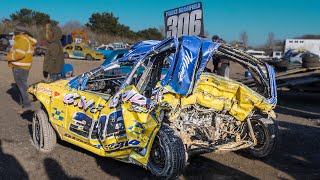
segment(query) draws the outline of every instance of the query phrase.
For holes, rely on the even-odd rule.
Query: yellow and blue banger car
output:
[[[278,135],[278,129],[273,109],[276,105],[277,99],[274,71],[269,65],[242,51],[223,44],[212,42],[193,36],[185,36],[178,38],[171,37],[157,43],[148,45],[141,43],[130,50],[123,56],[110,63],[78,76],[72,79],[64,79],[49,83],[36,83],[29,88],[29,92],[41,103],[42,109],[36,111],[33,117],[32,129],[33,133],[33,141],[39,151],[46,152],[52,151],[58,138],[76,145],[101,156],[113,158],[125,162],[139,165],[149,170],[154,175],[163,179],[170,179],[178,177],[186,166],[189,155],[222,151],[232,151],[244,149],[255,157],[263,157],[271,153],[277,143]],[[245,85],[237,81],[209,72],[203,72],[212,57],[226,58],[249,69],[254,76],[255,87]],[[128,59],[137,61],[128,76],[108,76],[108,71],[121,68]],[[165,76],[161,74],[165,61],[170,61],[170,66]]]
[[[87,45],[85,44],[68,44],[70,45],[66,45],[63,49],[65,59],[66,58],[84,59],[89,60],[100,60],[104,59],[104,55],[100,52],[96,51],[92,49]]]

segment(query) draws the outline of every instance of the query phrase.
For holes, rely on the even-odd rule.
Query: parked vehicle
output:
[[[288,60],[290,64],[291,63],[300,63],[301,65],[303,56],[307,51],[299,51],[295,50],[291,49],[293,50],[288,50],[284,55],[284,59]]]
[[[286,39],[285,44],[285,48],[284,52],[286,52],[290,50],[301,51],[307,51],[316,54],[320,56],[320,39]]]
[[[142,166],[148,169],[155,175],[161,178],[168,179],[175,178],[181,174],[186,165],[189,155],[221,151],[233,151],[241,149],[245,149],[255,157],[263,157],[271,153],[277,142],[278,134],[273,110],[277,101],[274,70],[268,65],[244,52],[219,43],[209,41],[193,36],[183,36],[179,38],[170,37],[157,44],[148,46],[138,46],[110,63],[78,76],[71,80],[61,80],[51,83],[38,83],[31,86],[28,90],[42,103],[42,108],[34,114],[32,126],[34,144],[41,151],[47,152],[52,150],[55,146],[57,135],[63,140],[81,147],[99,155]],[[252,89],[236,81],[213,73],[203,72],[209,61],[214,56],[227,58],[249,69],[257,85]],[[121,67],[123,62],[135,61],[135,65],[123,80],[119,78],[107,76],[105,72]],[[161,72],[166,61],[171,64],[165,77],[161,80]]]
[[[263,60],[266,59],[270,59],[270,57],[266,55],[267,54],[263,51],[249,50],[245,51],[256,58]]]
[[[80,44],[70,44],[66,46],[65,46],[63,50],[64,52],[64,57],[67,58],[85,59],[88,60],[100,60],[104,59],[104,57],[102,53],[92,50],[88,45]]]
[[[11,34],[0,34],[0,51],[4,52],[8,52],[13,45],[14,42],[13,37],[14,36],[13,33],[9,33]]]
[[[284,54],[280,51],[273,51],[272,56],[273,59],[280,59],[283,55]]]
[[[95,49],[95,50],[103,54],[105,59],[107,59],[109,55],[113,52],[114,48],[110,45],[104,45],[104,44],[96,48]]]

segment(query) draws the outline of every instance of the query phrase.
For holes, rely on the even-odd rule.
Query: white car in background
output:
[[[268,61],[270,58],[270,56],[267,56],[265,52],[263,51],[249,50],[246,51],[246,52],[251,55],[259,59],[263,60],[267,59]]]
[[[303,52],[295,52],[297,53],[293,53],[290,58],[290,60],[289,58],[290,63],[302,63],[302,59],[304,54]]]

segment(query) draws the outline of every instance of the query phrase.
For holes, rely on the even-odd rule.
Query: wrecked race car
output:
[[[176,178],[181,174],[187,164],[188,156],[195,154],[223,151],[232,151],[245,149],[255,157],[263,157],[271,153],[277,142],[277,126],[273,109],[277,100],[276,87],[273,69],[268,65],[246,53],[223,44],[211,42],[192,36],[184,36],[180,38],[170,37],[146,50],[138,48],[127,53],[122,57],[107,65],[103,65],[91,71],[78,76],[71,80],[60,80],[49,84],[43,83],[34,84],[29,90],[42,104],[42,109],[35,112],[33,119],[33,142],[39,150],[45,152],[51,151],[56,144],[56,134],[63,140],[81,147],[99,155],[142,166],[148,169],[155,175],[164,179]],[[257,85],[251,89],[234,80],[204,71],[210,59],[215,56],[227,58],[249,69]],[[105,72],[121,66],[121,61],[132,60],[136,57],[137,61],[131,72],[123,79],[108,77]],[[170,61],[170,67],[165,77],[160,76],[165,61]]]

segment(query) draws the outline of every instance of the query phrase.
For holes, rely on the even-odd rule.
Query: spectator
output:
[[[229,59],[217,57],[216,56],[213,60],[214,70],[218,75],[226,77],[230,78],[229,77],[230,67],[230,63]],[[221,44],[227,43],[217,35],[214,35],[212,38],[212,42],[223,43]]]
[[[28,86],[27,82],[32,63],[32,59],[34,51],[34,46],[37,42],[27,30],[26,25],[22,23],[18,23],[15,28],[14,35],[14,40],[15,42],[13,46],[10,50],[5,59],[8,61],[8,66],[12,68],[13,74],[14,79],[16,83],[16,87],[19,89],[19,95],[20,103],[23,109],[19,109],[17,113],[22,113],[27,110],[31,110],[31,104],[29,100],[27,92]]]
[[[62,71],[62,78],[68,78],[73,77],[74,73],[74,70],[72,65],[70,64],[64,64]]]
[[[50,81],[54,81],[60,79],[61,79],[61,74],[64,63],[64,59],[63,48],[60,40],[62,37],[62,32],[60,28],[56,26],[50,25],[52,24],[47,24],[46,27],[46,38],[49,44],[49,45],[44,58],[43,69],[43,74],[44,78],[48,79],[48,74],[50,77]]]

